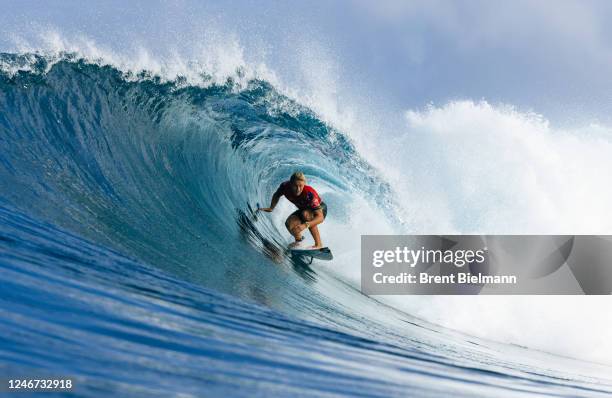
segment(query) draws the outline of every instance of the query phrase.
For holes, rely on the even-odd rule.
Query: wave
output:
[[[85,381],[104,379],[94,372],[97,359],[79,350],[82,361],[69,367],[68,363],[75,350],[102,344],[112,349],[103,359],[116,367],[103,374],[117,391],[130,384],[135,395],[145,394],[147,380],[126,380],[119,375],[135,363],[122,363],[127,352],[145,362],[140,366],[153,379],[171,379],[168,383],[181,392],[181,380],[190,379],[192,388],[210,383],[224,391],[237,387],[246,392],[265,368],[262,393],[336,393],[381,396],[400,395],[409,385],[422,395],[449,390],[465,393],[465,384],[476,384],[469,396],[545,392],[598,396],[612,389],[605,376],[607,368],[556,357],[551,368],[550,355],[474,338],[432,325],[359,294],[345,274],[356,271],[355,214],[374,231],[402,230],[401,210],[391,185],[362,156],[351,139],[302,105],[279,92],[266,80],[245,78],[241,71],[221,82],[201,74],[202,85],[193,85],[186,78],[164,79],[147,71],[128,72],[67,53],[56,57],[6,53],[0,55],[0,162],[3,283],[11,294],[5,297],[2,354],[12,370],[30,366],[37,369],[74,372]],[[335,248],[334,270],[292,263],[281,254],[289,239],[281,227],[289,206],[283,205],[270,217],[255,214],[257,203],[266,203],[277,185],[298,168],[305,172],[324,198],[333,217],[321,226],[324,241]],[[52,331],[27,326],[52,322],[19,292],[30,291],[38,302],[62,302],[45,310],[62,315]],[[174,366],[185,366],[193,360],[198,363],[181,377],[160,366],[167,357]],[[166,340],[166,330],[188,332],[189,344],[179,345]],[[78,312],[83,304],[74,297],[86,294],[97,315]],[[193,376],[199,371],[205,373],[218,361],[224,363],[217,377]],[[49,338],[54,348],[42,357],[36,339]],[[303,372],[320,376],[318,388],[299,379]],[[30,343],[12,330],[16,326],[29,329]],[[158,320],[146,314],[149,308],[162,308]],[[288,375],[285,381],[268,376],[274,372]],[[275,352],[283,352],[283,360],[270,360]],[[72,313],[81,313],[82,319],[69,321]],[[337,371],[346,381],[336,385]],[[59,357],[66,367],[55,365]]]
[[[243,219],[252,219],[256,203],[266,203],[279,183],[297,168],[302,169],[320,189],[339,221],[348,219],[347,199],[355,195],[372,198],[390,216],[393,207],[389,186],[377,177],[373,169],[358,157],[348,139],[321,121],[310,111],[276,92],[264,81],[253,80],[238,90],[233,80],[206,88],[186,85],[181,80],[162,83],[157,77],[141,74],[131,82],[118,70],[77,60],[56,61],[49,68],[44,57],[35,57],[32,63],[40,73],[5,74],[1,83],[4,92],[2,130],[5,139],[2,180],[13,188],[5,191],[6,200],[44,218],[153,264],[192,272],[203,263],[228,261],[198,272],[210,285],[235,285],[224,277],[225,269],[236,275],[242,274],[242,258],[245,247],[239,238],[242,234],[284,247],[283,235],[270,220],[263,218],[249,231]],[[4,55],[4,63],[18,64],[24,58]]]

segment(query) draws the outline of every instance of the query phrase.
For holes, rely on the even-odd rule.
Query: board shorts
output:
[[[294,212],[290,216],[295,215],[299,217],[302,223],[306,222],[306,221],[302,216],[302,211],[305,210],[310,210],[314,212],[314,211],[319,209],[317,209],[311,210],[313,209],[299,209]],[[321,202],[320,205],[320,209],[322,210],[324,218],[325,220],[327,213],[327,206],[325,202]]]

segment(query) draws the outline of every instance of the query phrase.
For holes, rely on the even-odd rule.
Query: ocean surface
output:
[[[72,377],[75,381],[75,391],[44,395],[79,397],[255,396],[574,397],[607,397],[612,395],[612,368],[466,335],[427,322],[364,295],[334,269],[360,269],[355,254],[336,238],[353,225],[351,220],[363,197],[375,204],[376,217],[392,224],[399,219],[391,187],[362,156],[344,133],[330,126],[311,110],[277,91],[268,81],[229,79],[223,84],[193,85],[181,78],[169,81],[147,72],[127,72],[68,53],[54,58],[30,54],[2,53],[0,61],[0,377]],[[321,230],[335,253],[335,261],[309,265],[290,259],[283,252],[290,239],[282,224],[290,206],[280,206],[273,216],[256,214],[257,203],[267,204],[275,188],[297,168],[305,173],[329,206],[329,218]]]

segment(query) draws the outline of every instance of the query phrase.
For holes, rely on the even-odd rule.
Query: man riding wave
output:
[[[323,247],[321,240],[319,231],[317,226],[324,221],[327,214],[327,206],[312,186],[306,185],[306,178],[302,172],[296,172],[291,175],[290,180],[281,183],[272,198],[270,207],[258,209],[267,212],[272,212],[281,197],[284,196],[295,205],[298,209],[287,218],[285,225],[287,229],[296,240],[289,247],[296,247],[304,238],[301,233],[308,227],[315,243],[310,249],[318,249]]]

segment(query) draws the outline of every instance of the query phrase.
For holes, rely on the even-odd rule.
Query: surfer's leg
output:
[[[285,225],[287,229],[292,236],[294,236],[296,242],[302,241],[302,237],[301,232],[296,232],[296,228],[299,224],[303,223],[302,222],[299,215],[297,213],[299,212],[293,212],[287,219],[285,223]]]
[[[319,231],[317,225],[312,225],[309,230],[314,240],[314,244],[313,248],[319,248],[323,247],[321,240]],[[310,210],[303,210],[301,214],[303,222],[310,221],[308,222],[315,220],[316,217],[321,217],[321,220],[317,220],[321,222],[325,219],[322,214],[316,216],[314,212]]]
[[[317,224],[309,228],[314,240],[314,244],[313,248],[321,248],[323,247],[320,236],[320,235]]]
[[[301,217],[302,222],[312,221],[313,217],[313,213],[311,210],[307,210],[301,210],[300,219]]]

